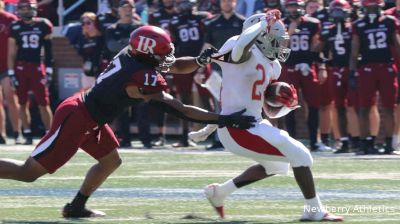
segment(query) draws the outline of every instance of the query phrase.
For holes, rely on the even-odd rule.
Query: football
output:
[[[291,88],[289,84],[285,82],[274,82],[267,86],[267,87],[264,93],[265,101],[269,106],[276,107],[281,107],[284,105],[276,98],[283,92],[290,92],[291,90],[290,91]]]

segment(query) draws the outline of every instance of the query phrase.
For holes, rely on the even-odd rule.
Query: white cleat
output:
[[[222,220],[223,218],[224,220],[224,211],[223,202],[225,198],[225,197],[218,193],[218,189],[220,185],[218,183],[214,183],[209,185],[204,188],[204,193],[208,200],[215,210]]]
[[[317,213],[313,213],[309,212],[311,213],[303,213],[303,214],[300,220],[302,222],[318,221],[325,222],[340,222],[344,221],[344,217],[342,216],[335,215],[328,212],[322,213],[323,212]]]

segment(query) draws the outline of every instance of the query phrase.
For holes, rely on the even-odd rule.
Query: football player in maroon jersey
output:
[[[393,62],[392,47],[398,52],[400,52],[398,29],[398,22],[394,17],[383,15],[382,8],[384,4],[383,0],[361,0],[362,6],[365,12],[365,16],[353,23],[352,34],[352,48],[349,69],[349,79],[353,80],[357,77],[358,96],[360,105],[360,111],[359,116],[360,122],[361,146],[364,154],[377,153],[377,151],[374,147],[374,136],[371,136],[370,129],[369,115],[371,107],[376,104],[376,99],[378,90],[382,103],[385,135],[386,139],[385,153],[390,154],[393,152],[392,143],[392,139],[394,124],[394,118],[393,111],[396,101],[398,85],[397,80],[397,67]],[[361,55],[361,61],[357,60]]]
[[[21,19],[10,24],[10,36],[8,39],[9,52],[8,53],[8,74],[17,93],[21,105],[20,110],[20,114],[22,121],[23,130],[26,138],[26,144],[32,144],[32,136],[30,128],[31,120],[29,109],[28,97],[28,93],[31,89],[39,106],[41,118],[45,128],[49,130],[53,118],[49,103],[49,96],[48,85],[50,84],[53,73],[53,62],[51,36],[53,27],[50,21],[44,18],[35,17],[37,9],[37,4],[36,0],[20,0],[18,3],[18,14]],[[41,60],[41,53],[42,47],[44,50],[44,65]]]

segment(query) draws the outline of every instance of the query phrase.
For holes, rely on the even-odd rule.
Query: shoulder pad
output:
[[[17,30],[21,28],[21,26],[19,22],[19,20],[17,21],[12,21],[10,26],[12,30]]]
[[[234,47],[236,42],[239,37],[239,35],[235,35],[237,36],[234,36],[228,39],[219,50],[218,53],[216,53],[215,57],[218,57],[226,54],[230,52]]]

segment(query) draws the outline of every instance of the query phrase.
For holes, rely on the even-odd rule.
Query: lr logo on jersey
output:
[[[139,41],[138,46],[136,50],[143,53],[150,53],[154,54],[154,52],[153,50],[156,45],[156,41],[153,39],[147,37],[141,36],[139,36]]]

